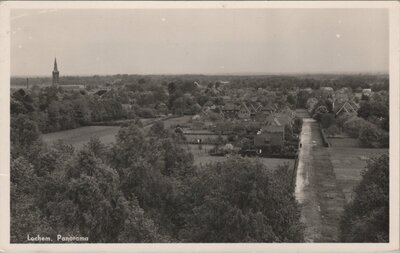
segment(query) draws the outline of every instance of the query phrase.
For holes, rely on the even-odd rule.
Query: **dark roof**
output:
[[[284,126],[280,126],[268,125],[269,126],[265,126],[262,128],[262,132],[265,133],[283,133],[284,131]]]

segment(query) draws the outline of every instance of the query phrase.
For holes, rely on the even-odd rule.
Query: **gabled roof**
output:
[[[251,113],[255,113],[259,111],[262,107],[260,104],[255,104],[257,105],[250,104],[250,110],[253,112]]]
[[[292,121],[292,116],[285,113],[275,113],[273,114],[268,116],[266,121],[267,125],[276,125],[281,126],[290,125]]]
[[[247,105],[243,102],[242,104],[241,102],[241,105],[240,110],[244,109],[246,112],[251,113],[251,112]]]
[[[334,109],[335,115],[337,115],[341,112],[343,111],[353,113],[357,113],[358,109],[359,109],[359,105],[355,103],[352,101],[346,101],[343,103],[339,104],[335,104],[335,108]]]
[[[266,120],[266,125],[269,126],[281,126],[285,125],[280,121],[280,119],[276,117],[276,114],[272,114],[268,116]]]

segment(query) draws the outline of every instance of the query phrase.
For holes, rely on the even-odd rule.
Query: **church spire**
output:
[[[55,57],[54,65],[54,69],[52,73],[52,84],[54,85],[58,85],[59,83],[59,71],[58,71],[56,58]]]
[[[54,71],[58,71],[57,66],[57,62],[55,57],[54,66]]]

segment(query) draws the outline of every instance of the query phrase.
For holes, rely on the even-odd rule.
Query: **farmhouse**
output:
[[[267,125],[262,128],[257,134],[254,138],[254,146],[259,149],[273,147],[282,147],[284,143],[284,141],[285,131],[284,126],[280,125],[281,126],[275,125]]]

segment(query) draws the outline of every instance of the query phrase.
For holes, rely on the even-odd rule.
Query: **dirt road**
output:
[[[338,187],[332,164],[329,155],[328,149],[323,146],[318,124],[315,120],[308,118],[304,118],[301,136],[301,142],[302,146],[299,155],[299,163],[297,171],[296,182],[295,196],[301,207],[301,221],[306,225],[305,234],[305,238],[306,242],[334,242],[339,240],[339,224],[345,202],[343,193]]]

